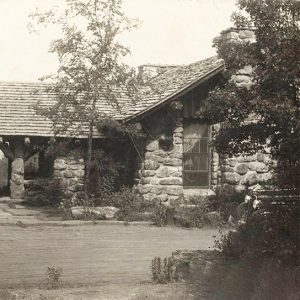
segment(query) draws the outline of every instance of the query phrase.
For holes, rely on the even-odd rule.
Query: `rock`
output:
[[[167,158],[164,160],[164,164],[170,166],[180,166],[182,165],[182,161],[181,159],[173,158]]]
[[[10,182],[11,199],[21,199],[23,198],[25,189],[23,184],[15,184],[11,179]]]
[[[157,170],[160,166],[160,164],[158,162],[150,160],[145,160],[144,164],[144,168],[147,170]]]
[[[163,157],[161,158],[166,158],[168,155],[165,151],[161,150],[155,150],[153,153],[158,156]]]
[[[169,168],[167,167],[160,167],[157,171],[156,173],[157,177],[162,178],[168,177],[169,175]]]
[[[141,178],[140,183],[141,181],[141,184],[145,185],[146,184],[150,184],[150,178],[146,178],[145,177]]]
[[[163,162],[163,158],[160,156],[156,155],[151,152],[147,152],[145,156],[145,159],[148,160],[156,161],[161,163]]]
[[[168,178],[162,179],[158,182],[162,185],[182,185],[182,179],[180,178],[175,177],[177,178]]]
[[[160,194],[162,195],[155,196],[155,199],[160,202],[164,202],[168,201],[169,197],[167,194]],[[153,198],[150,200],[155,200]]]
[[[222,218],[219,212],[215,211],[211,212],[209,212],[204,215],[205,218],[209,223],[211,225],[217,226],[221,224],[222,222]]]
[[[234,168],[227,165],[222,165],[221,167],[221,171],[224,172],[234,172]]]
[[[146,147],[147,152],[148,151],[152,151],[159,150],[159,144],[158,140],[153,140],[155,141],[152,141],[149,143],[148,144]]]
[[[183,194],[183,190],[182,186],[169,186],[168,188],[167,186],[166,193],[169,195],[174,196],[178,196]]]
[[[182,138],[183,136],[183,134],[181,133],[174,133],[174,137]]]
[[[89,208],[88,211],[102,218],[107,219],[112,219],[116,216],[115,215],[119,210],[118,208],[110,206],[107,206],[103,207],[99,207]],[[71,211],[73,215],[73,216],[78,217],[83,216],[85,213],[85,208],[82,206],[78,206],[74,207],[71,207]]]
[[[73,176],[78,177],[76,178],[80,178],[84,177],[85,173],[85,171],[83,170],[77,170],[73,171]]]
[[[236,163],[237,165],[237,160],[234,158],[228,158],[227,161],[229,165],[229,166],[234,167],[235,167]]]
[[[68,170],[64,172],[63,175],[65,178],[72,178],[73,176],[73,172],[69,170]]]
[[[24,175],[24,160],[20,158],[16,158],[12,163],[11,165],[12,171],[12,173],[20,175]]]
[[[263,163],[261,162],[251,162],[249,165],[249,169],[257,172],[258,173],[264,173],[269,171],[269,167]]]
[[[244,184],[248,186],[251,186],[257,184],[258,181],[257,174],[255,171],[251,171],[247,172],[242,182]]]
[[[104,217],[104,218],[110,220],[108,219],[112,219],[116,216],[115,215],[119,210],[118,208],[111,206],[106,206],[104,207],[96,207],[91,211],[94,213],[99,216]]]
[[[180,126],[180,127],[175,128],[174,133],[183,133],[183,127]]]
[[[231,78],[231,80],[237,83],[237,84],[246,83],[250,83],[251,81],[251,77],[248,75],[244,75],[236,74],[238,75],[233,75]]]
[[[24,176],[13,173],[11,179],[12,182],[16,185],[20,185],[24,184]]]
[[[177,152],[170,154],[170,158],[174,158],[181,159],[183,158],[183,153],[181,152]]]
[[[220,124],[215,124],[212,126],[213,130],[218,131],[219,131],[221,127]]]
[[[240,175],[236,173],[226,172],[224,173],[223,174],[223,180],[225,183],[232,184],[236,184],[240,182]]]
[[[142,172],[142,176],[147,177],[151,177],[155,175],[155,171],[153,170],[143,170]]]
[[[67,165],[64,159],[55,159],[54,162],[54,170],[65,170],[67,167]]]
[[[272,179],[273,177],[272,173],[265,173],[261,174],[258,174],[257,179],[258,177],[258,182],[261,183],[266,183]]]
[[[182,144],[182,138],[176,137],[174,139],[174,143],[177,144]]]
[[[141,185],[139,188],[139,193],[141,194],[145,194],[150,192],[153,187],[152,185]]]
[[[237,185],[236,187],[235,185],[235,190],[237,193],[241,193],[241,192],[245,191],[246,187],[243,185]]]
[[[264,162],[265,156],[265,154],[260,152],[258,153],[257,154],[257,160],[260,162]]]
[[[242,164],[238,164],[235,168],[235,170],[238,174],[243,175],[247,173],[248,169],[248,164],[244,163],[240,163]]]
[[[166,189],[164,186],[158,186],[156,185],[151,188],[151,193],[156,194],[154,195],[159,195],[163,193]]]
[[[68,185],[68,186],[72,186],[78,183],[78,182],[77,178],[72,178],[67,181]]]
[[[69,191],[74,192],[78,192],[83,190],[84,186],[83,184],[78,184],[80,183],[73,185],[75,186],[70,186],[69,189]]]

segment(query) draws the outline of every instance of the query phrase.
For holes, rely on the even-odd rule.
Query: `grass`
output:
[[[123,284],[118,285],[110,284],[102,286],[90,287],[89,286],[77,288],[60,288],[55,290],[35,289],[22,289],[14,290],[8,289],[0,290],[0,300],[7,300],[20,299],[29,300],[59,300],[63,299],[82,300],[82,299],[113,300],[117,299],[120,300],[183,300],[189,300],[193,299],[192,295],[188,294],[186,287],[182,284],[172,284],[160,285],[148,283],[140,284],[139,285]]]

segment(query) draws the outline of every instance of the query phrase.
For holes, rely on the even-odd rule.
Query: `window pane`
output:
[[[207,172],[203,173],[199,173],[199,185],[202,186],[207,186],[208,188],[209,183],[208,174]]]
[[[199,153],[199,151],[200,143],[198,139],[184,139],[184,153],[188,153],[192,152],[195,153]]]
[[[204,124],[203,125],[199,125],[199,135],[202,137],[208,137],[208,125]]]
[[[184,154],[183,159],[183,169],[186,170],[191,170],[192,168],[193,161],[192,160],[190,156],[191,155],[188,155]]]
[[[196,123],[188,123],[184,125],[184,137],[187,138],[197,138],[198,136],[198,124]]]
[[[184,172],[184,185],[187,186],[199,186],[208,187],[208,182],[209,184],[208,177],[208,172],[201,173],[199,172]]]
[[[199,170],[200,163],[200,158],[199,154],[184,154],[183,159],[184,170]]]
[[[185,186],[199,186],[199,173],[195,172],[196,173],[190,173],[186,172],[188,173],[184,173],[184,182]]]
[[[200,156],[199,154],[199,166],[198,170],[204,170],[204,171],[208,170],[208,155],[202,155]]]
[[[208,139],[203,139],[205,138],[201,139],[200,146],[200,153],[208,153]]]

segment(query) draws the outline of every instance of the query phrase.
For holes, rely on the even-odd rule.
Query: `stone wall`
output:
[[[249,156],[242,156],[231,158],[224,158],[220,159],[221,179],[221,185],[232,185],[237,192],[244,190],[246,186],[251,186],[257,184],[262,184],[268,182],[272,177],[272,170],[275,164],[268,154],[259,153]],[[242,43],[254,43],[256,39],[254,30],[248,29],[236,29],[232,28],[222,34],[231,42]],[[230,80],[240,87],[251,89],[253,84],[252,79],[252,73],[253,71],[251,66],[246,66],[239,70],[232,75]],[[256,118],[253,115],[248,118],[247,122],[251,122]]]
[[[222,186],[227,185],[233,186],[237,192],[241,192],[247,187],[252,186],[256,184],[263,184],[269,181],[272,177],[272,170],[274,165],[274,161],[270,157],[268,154],[260,153],[255,154],[247,156],[242,156],[231,158],[221,158],[221,173],[222,171],[221,184]]]
[[[61,185],[65,192],[66,196],[72,196],[78,192],[83,190],[84,186],[84,180],[85,168],[84,159],[74,157],[70,156],[71,157],[59,158],[55,159],[54,162],[53,173],[53,177],[59,179]]]
[[[159,140],[162,134],[165,134],[163,126],[160,126],[160,115],[155,115],[153,121],[148,123],[153,125],[158,128],[148,128],[152,133],[146,142],[143,155],[144,156],[138,174],[137,184],[135,188],[139,194],[141,194],[145,200],[152,201],[165,201],[177,198],[183,194],[182,175],[183,132],[182,117],[179,115],[174,114],[175,124],[174,128],[172,130],[171,136],[173,139],[169,148],[165,149],[160,144]]]

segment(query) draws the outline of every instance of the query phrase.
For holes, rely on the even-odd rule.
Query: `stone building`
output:
[[[224,62],[214,57],[188,65],[172,66],[140,66],[140,76],[146,75],[146,79],[149,83],[139,91],[139,102],[133,103],[125,93],[120,93],[119,109],[101,99],[97,102],[97,110],[125,123],[134,123],[138,124],[147,137],[137,147],[136,161],[129,161],[124,154],[124,163],[128,163],[135,169],[131,174],[133,188],[146,199],[166,201],[186,195],[207,195],[213,193],[218,186],[229,185],[239,192],[246,187],[271,179],[271,161],[267,155],[261,153],[248,157],[225,158],[220,156],[211,148],[210,143],[213,136],[220,127],[219,123],[211,126],[200,121],[196,117],[196,113],[208,93],[223,78]],[[0,148],[9,161],[9,181],[11,198],[22,198],[24,190],[24,163],[37,152],[35,146],[47,143],[53,136],[53,130],[51,121],[37,114],[33,106],[38,102],[50,105],[55,102],[55,96],[47,92],[47,86],[43,84],[19,83],[0,83]],[[69,193],[75,193],[83,188],[84,168],[84,158],[70,157],[59,157],[54,161],[47,164],[43,161],[43,157],[39,157],[39,168],[49,168],[49,174],[60,179],[63,186]],[[236,74],[234,80],[239,84],[249,84],[251,76],[247,70]],[[110,143],[102,133],[95,132],[94,138],[100,147],[106,143]],[[84,133],[61,136],[60,138],[72,138],[84,143],[87,137]]]

